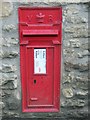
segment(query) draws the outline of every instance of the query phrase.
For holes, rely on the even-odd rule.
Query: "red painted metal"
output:
[[[21,7],[18,9],[19,23],[19,27],[20,47],[20,66],[21,74],[22,94],[22,111],[25,112],[58,112],[60,108],[60,88],[61,68],[61,54],[62,34],[62,8],[57,7],[49,8],[40,8]],[[43,53],[44,56],[45,54],[44,52],[46,51],[46,65],[45,70],[47,71],[40,73],[35,73],[35,60],[34,58],[37,54],[33,52],[39,50],[44,50]],[[39,68],[39,72],[41,72],[41,68]]]
[[[43,30],[23,30],[23,35],[27,35],[25,36],[29,35],[33,35],[31,36],[35,35],[33,36],[38,35],[58,35],[58,30],[45,30],[41,29]]]

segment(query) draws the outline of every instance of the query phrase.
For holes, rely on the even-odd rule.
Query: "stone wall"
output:
[[[88,46],[88,39],[90,36],[88,33],[88,13],[90,5],[90,0],[26,0],[22,0],[23,2],[16,2],[12,0],[14,2],[10,2],[10,0],[3,0],[5,1],[0,4],[0,28],[1,26],[2,30],[0,33],[0,86],[0,105],[2,108],[2,114],[3,118],[11,117],[16,118],[14,117],[25,118],[46,118],[50,119],[57,118],[63,120],[88,120],[88,68],[88,58],[90,54],[90,50]],[[63,36],[62,57],[62,73],[61,86],[60,107],[61,109],[59,113],[22,113],[21,106],[21,97],[22,93],[21,89],[20,68],[20,60],[19,45],[18,24],[18,17],[17,10],[19,6],[62,6],[63,12]],[[27,2],[30,1],[32,2]]]

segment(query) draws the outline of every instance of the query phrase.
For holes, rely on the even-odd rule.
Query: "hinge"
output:
[[[55,25],[59,25],[63,22],[59,21],[55,21],[53,24],[53,26]]]
[[[28,45],[29,41],[24,41],[20,43],[20,46],[27,45]]]
[[[20,25],[24,26],[28,26],[27,22],[19,22]]]
[[[54,40],[52,41],[54,45],[61,45],[60,41],[56,40]]]

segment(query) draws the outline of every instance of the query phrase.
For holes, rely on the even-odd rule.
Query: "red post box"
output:
[[[24,7],[20,7],[18,11],[19,15],[19,26],[20,46],[20,63],[22,91],[22,108],[23,112],[58,112],[60,107],[60,89],[61,65],[61,54],[62,34],[62,8],[57,7],[51,8],[36,8]]]

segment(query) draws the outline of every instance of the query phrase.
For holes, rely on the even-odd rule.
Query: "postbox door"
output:
[[[27,101],[28,107],[39,107],[46,106],[44,107],[48,106],[46,107],[51,106],[53,106],[54,94],[53,89],[54,91],[54,70],[53,72],[54,68],[54,54],[53,49],[52,47],[46,48],[35,48],[28,46],[27,49],[27,78]]]

